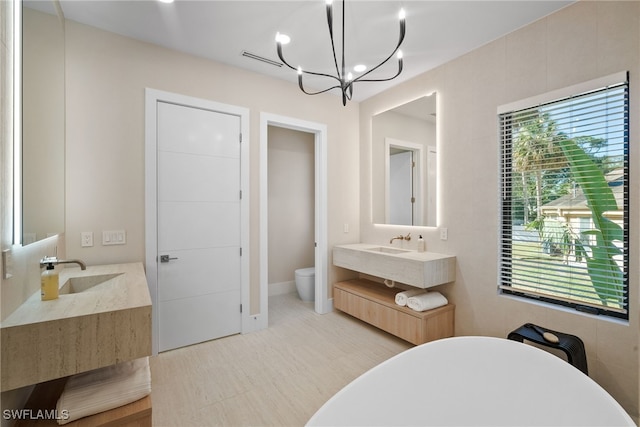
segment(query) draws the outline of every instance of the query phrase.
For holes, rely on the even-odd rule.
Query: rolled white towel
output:
[[[134,360],[72,376],[68,381],[57,403],[57,414],[64,414],[64,419],[58,419],[58,424],[65,424],[74,420],[119,407],[143,398],[151,393],[151,378],[148,357]]]
[[[400,292],[395,295],[395,303],[398,305],[402,306],[406,306],[407,304],[408,299],[413,296],[421,294],[426,292],[422,289],[411,289],[413,290],[408,290]]]
[[[446,305],[448,301],[443,295],[438,292],[433,291],[422,294],[410,297],[407,302],[408,307],[415,311],[420,311],[420,312],[436,308],[442,306]]]

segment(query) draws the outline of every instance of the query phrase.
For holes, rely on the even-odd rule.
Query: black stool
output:
[[[526,339],[541,345],[561,350],[566,354],[569,363],[579,369],[588,376],[587,359],[584,344],[580,338],[576,336],[555,331],[528,323],[509,333],[507,339],[522,342]],[[558,338],[558,342],[554,343],[546,340],[540,331],[550,333],[554,335]]]

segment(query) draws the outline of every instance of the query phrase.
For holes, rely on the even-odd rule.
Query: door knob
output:
[[[160,262],[163,263],[167,263],[171,260],[176,260],[179,258],[175,257],[170,257],[170,255],[161,255],[160,258]]]

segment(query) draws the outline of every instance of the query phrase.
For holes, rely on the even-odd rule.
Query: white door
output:
[[[413,151],[406,150],[398,152],[390,156],[389,162],[390,168],[389,174],[390,180],[389,186],[390,190],[390,207],[390,223],[398,225],[413,225],[413,212],[414,206],[413,199]]]
[[[158,302],[159,352],[193,344],[241,332],[241,280],[240,143],[240,116],[162,102],[157,103],[157,154]]]

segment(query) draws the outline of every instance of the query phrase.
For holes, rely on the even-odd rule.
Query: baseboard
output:
[[[272,296],[284,294],[297,292],[296,289],[295,281],[285,281],[287,282],[272,283],[268,285],[268,296]]]

